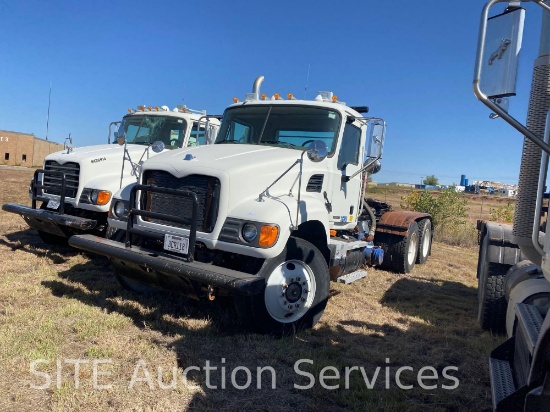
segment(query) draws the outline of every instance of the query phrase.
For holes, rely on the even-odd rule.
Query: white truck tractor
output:
[[[37,229],[42,240],[49,244],[65,243],[68,237],[76,233],[90,232],[101,235],[105,233],[112,195],[121,188],[137,180],[142,162],[158,153],[172,149],[209,143],[214,141],[219,127],[219,118],[207,116],[205,111],[200,112],[181,106],[170,111],[167,106],[153,107],[138,106],[137,110],[130,109],[120,122],[114,122],[109,125],[108,144],[66,149],[49,155],[45,158],[44,167],[36,171],[29,190],[32,201],[32,207],[16,204],[3,204],[2,209],[9,212],[20,214],[31,228]],[[115,139],[111,144],[111,130],[113,126],[120,126],[114,133]]]
[[[386,125],[382,119],[362,116],[369,110],[365,107],[348,107],[329,92],[320,92],[314,101],[298,100],[290,93],[285,100],[275,93],[270,99],[259,91],[264,76],[260,76],[243,102],[237,101],[226,109],[215,144],[160,154],[142,164],[140,182],[122,190],[113,204],[112,227],[123,229],[105,238],[85,234],[71,237],[69,243],[73,246],[109,257],[115,268],[116,277],[125,285],[137,291],[153,286],[175,291],[197,299],[232,295],[238,314],[257,329],[269,333],[286,334],[303,327],[312,327],[321,317],[328,299],[330,279],[348,283],[367,274],[362,268],[365,262],[375,265],[382,263],[384,250],[372,242],[379,234],[388,250],[387,258],[403,271],[410,271],[417,261],[424,262],[430,252],[432,235],[431,216],[420,213],[387,211],[387,205],[372,201],[370,206],[363,198],[368,173],[379,170]]]
[[[547,207],[543,202],[550,150],[550,7],[545,1],[531,1],[540,5],[543,15],[538,57],[535,61],[527,119],[525,126],[509,114],[509,97],[516,94],[516,80],[526,10],[520,6],[526,1],[509,2],[490,0],[483,9],[473,87],[476,96],[493,111],[490,118],[502,118],[524,136],[524,142],[513,226],[478,221],[480,243],[477,274],[478,278],[478,317],[481,327],[496,333],[507,332],[508,339],[491,352],[489,364],[493,409],[497,411],[550,411],[550,237],[540,229],[548,227],[542,218]],[[507,3],[502,12],[489,18],[491,8],[499,3]]]

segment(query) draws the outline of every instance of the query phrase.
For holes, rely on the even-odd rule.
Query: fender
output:
[[[523,303],[529,297],[540,294],[546,294],[550,295],[550,283],[546,280],[542,274],[535,278],[531,278],[519,283],[512,289],[508,303],[506,317],[506,331],[509,338],[513,337],[514,331],[514,327],[516,316],[516,305],[519,303]]]
[[[408,236],[409,228],[412,222],[426,218],[432,220],[431,214],[409,211],[391,211],[383,214],[377,223],[376,232],[381,233],[387,233],[402,236]]]
[[[527,259],[521,252],[518,245],[512,241],[512,226],[504,224],[479,220],[477,222],[477,227],[480,237],[480,247],[484,233],[488,238],[487,250],[486,252],[485,259],[489,262],[513,265],[523,260]]]

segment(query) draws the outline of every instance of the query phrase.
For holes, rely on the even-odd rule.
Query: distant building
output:
[[[58,151],[63,150],[64,146],[61,144],[37,138],[32,134],[21,133],[17,132],[0,130],[0,165],[23,166],[43,166],[44,158],[49,154]]]

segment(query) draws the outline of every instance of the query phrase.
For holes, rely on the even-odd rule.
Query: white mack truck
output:
[[[3,210],[21,215],[31,228],[37,229],[42,240],[49,244],[64,243],[71,235],[86,232],[90,232],[101,235],[105,233],[108,213],[113,194],[121,188],[138,179],[140,167],[144,160],[163,151],[213,142],[219,127],[219,118],[207,116],[205,111],[200,112],[180,106],[170,111],[167,106],[157,107],[138,106],[137,110],[130,109],[120,122],[114,122],[109,125],[108,144],[75,148],[69,147],[65,150],[50,154],[45,158],[44,167],[36,171],[29,190],[32,201],[32,207],[15,204],[3,204]],[[113,126],[120,126],[114,133],[115,139],[111,144],[111,130]]]
[[[126,286],[138,291],[151,286],[176,291],[193,298],[214,300],[218,296],[233,296],[237,313],[258,330],[278,334],[291,333],[300,328],[313,326],[323,314],[328,297],[330,279],[348,283],[367,275],[362,268],[365,261],[374,266],[382,262],[383,248],[372,243],[380,236],[388,259],[400,272],[410,271],[416,262],[424,262],[430,253],[432,234],[431,216],[421,213],[388,211],[388,205],[370,200],[370,206],[363,198],[367,174],[379,170],[386,125],[382,119],[362,116],[369,109],[365,107],[348,107],[329,92],[320,92],[314,101],[298,100],[290,93],[285,101],[276,93],[269,99],[259,91],[264,76],[260,76],[243,102],[237,101],[226,109],[215,144],[160,154],[142,163],[140,183],[124,188],[113,202],[110,227],[122,229],[103,238],[87,234],[70,237],[69,245],[109,257],[114,266],[117,278]]]
[[[508,113],[509,97],[516,94],[516,80],[526,10],[520,6],[527,1],[506,2],[499,0],[490,0],[483,9],[473,87],[475,95],[493,111],[491,118],[501,117],[524,136],[524,142],[513,226],[481,221],[478,222],[480,241],[477,275],[478,279],[478,319],[482,328],[496,333],[507,332],[508,339],[491,352],[489,366],[493,407],[494,411],[550,411],[550,236],[540,229],[548,227],[542,216],[547,209],[543,204],[550,148],[550,5],[543,1],[531,1],[541,6],[543,15],[538,57],[535,61],[527,119],[525,126]],[[498,3],[509,3],[502,13],[489,17],[490,9]]]

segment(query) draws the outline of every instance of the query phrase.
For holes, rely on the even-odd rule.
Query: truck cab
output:
[[[206,116],[206,112],[200,112],[188,109],[183,106],[170,110],[167,106],[157,107],[138,106],[137,110],[130,109],[120,122],[113,122],[109,127],[109,135],[107,144],[77,148],[69,147],[64,150],[48,155],[45,159],[43,168],[36,171],[29,192],[32,202],[32,207],[12,204],[3,204],[3,210],[20,214],[31,227],[37,229],[40,236],[46,243],[62,243],[73,234],[91,231],[96,234],[105,234],[108,213],[113,193],[132,182],[136,182],[143,161],[161,152],[167,152],[174,149],[206,144],[214,140],[219,124],[219,119]],[[118,130],[114,132],[115,137],[111,143],[111,126],[118,126]]]

